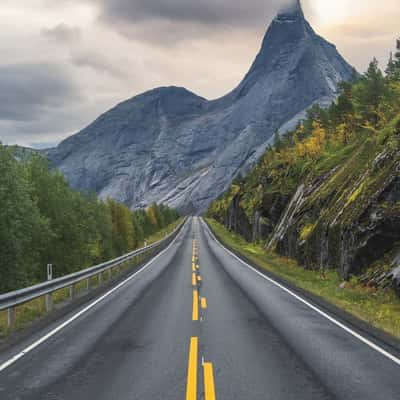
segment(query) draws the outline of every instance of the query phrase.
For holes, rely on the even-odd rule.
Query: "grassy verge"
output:
[[[46,314],[45,303],[44,297],[42,297],[24,304],[16,308],[16,324],[15,329],[18,330],[22,329],[36,319]],[[162,239],[173,231],[182,221],[182,219],[178,219],[178,220],[155,234],[151,236],[147,239],[147,243],[150,244]],[[111,278],[112,280],[129,269],[136,266],[137,263],[141,263],[142,259],[140,257],[137,259],[133,259],[120,265],[120,268],[113,268]],[[8,316],[6,311],[0,311],[0,339],[6,337],[9,333],[7,326]],[[69,289],[65,288],[53,293],[53,304],[60,304],[69,299]],[[86,281],[82,281],[74,286],[74,293],[79,296],[81,294],[87,292]],[[90,278],[90,287],[93,288],[99,286],[99,281],[97,276]],[[102,282],[107,282],[109,276],[107,272],[102,274]]]
[[[324,278],[319,272],[308,270],[298,266],[294,261],[266,252],[262,245],[247,242],[240,236],[230,232],[223,226],[212,219],[206,219],[209,224],[221,241],[267,271],[271,272],[294,284],[294,285],[320,297],[376,327],[400,339],[400,300],[392,290],[386,291],[367,288],[362,285],[355,279],[348,283],[343,290],[339,287],[342,282],[335,271],[327,271]]]

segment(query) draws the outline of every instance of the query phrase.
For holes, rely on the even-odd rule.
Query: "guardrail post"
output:
[[[108,279],[111,280],[112,276],[112,268],[109,268],[108,271]]]
[[[16,318],[16,314],[15,309],[14,307],[10,307],[9,309],[8,307],[8,327],[11,331],[12,330],[15,328]]]
[[[48,312],[52,311],[53,305],[52,293],[50,293],[45,296],[45,302],[46,312]],[[52,264],[48,264],[47,267],[47,277],[48,281],[51,281],[53,277],[53,273]]]
[[[86,281],[86,289],[89,290],[90,290],[90,278],[87,278]]]
[[[98,284],[101,285],[102,283],[102,273],[101,271],[98,275]]]

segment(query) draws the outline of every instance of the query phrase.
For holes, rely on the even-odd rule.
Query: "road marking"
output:
[[[192,271],[195,272],[196,270],[196,268],[195,263],[192,263]]]
[[[188,374],[187,383],[186,396],[186,400],[197,400],[197,377],[198,355],[198,337],[192,337],[190,341],[189,359],[188,366]]]
[[[192,273],[192,286],[196,286],[197,285],[196,274],[194,273]]]
[[[202,309],[206,309],[207,307],[207,301],[205,297],[202,297],[201,300],[201,307]]]
[[[227,252],[241,263],[247,267],[261,277],[287,293],[320,315],[348,333],[357,339],[382,355],[392,361],[396,364],[400,366],[400,359],[390,353],[345,325],[334,318],[298,295],[273,279],[263,274],[259,271],[244,261],[239,257],[231,251],[224,246],[215,236],[206,223],[202,219],[202,222],[205,226],[212,238]]]
[[[216,399],[215,388],[214,378],[213,365],[212,363],[206,362],[207,363],[203,363],[204,377],[204,378],[205,400],[214,400]]]
[[[161,252],[155,257],[151,260],[138,271],[130,276],[126,279],[97,299],[77,313],[54,329],[45,335],[5,362],[0,365],[0,372],[4,371],[4,370],[12,365],[20,359],[29,353],[52,337],[90,310],[103,300],[108,297],[145,270],[156,260],[160,257],[172,247],[175,243],[180,235],[182,231],[182,229],[179,233],[166,249]]]
[[[199,291],[195,290],[193,292],[193,301],[192,320],[194,321],[198,321],[199,317],[199,297],[198,292]]]

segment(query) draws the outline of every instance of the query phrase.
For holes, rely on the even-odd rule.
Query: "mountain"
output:
[[[282,11],[272,22],[266,34],[260,51],[246,76],[236,89],[220,99],[209,101],[190,92],[184,88],[168,87],[155,89],[125,101],[103,115],[79,133],[67,139],[48,153],[52,165],[60,169],[75,189],[97,192],[102,198],[111,197],[133,208],[145,206],[154,201],[167,204],[188,213],[204,212],[210,202],[226,190],[237,174],[248,170],[263,153],[271,138],[277,130],[285,131],[294,126],[305,114],[305,110],[315,103],[327,105],[336,97],[339,82],[351,79],[353,68],[341,57],[336,48],[315,33],[305,18],[300,4],[297,0],[292,6]]]

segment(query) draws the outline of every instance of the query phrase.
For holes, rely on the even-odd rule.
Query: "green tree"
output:
[[[274,150],[278,152],[282,150],[283,146],[283,144],[281,138],[281,137],[278,131],[277,131],[274,136],[274,140],[273,144]]]
[[[393,58],[393,53],[391,52],[387,67],[386,68],[385,72],[387,76],[389,79],[393,79],[396,73],[396,64]]]
[[[113,200],[109,199],[107,203],[110,210],[112,222],[112,234],[114,253],[117,255],[121,255],[134,249],[135,239],[134,234],[134,230],[131,213],[129,209],[125,206]]]
[[[0,241],[1,245],[0,258],[0,292],[4,292],[30,284],[40,274],[40,270],[45,268],[40,261],[40,253],[52,235],[47,219],[42,216],[32,195],[32,187],[29,182],[25,168],[16,161],[8,150],[0,145]]]
[[[375,57],[370,64],[366,73],[361,77],[360,81],[356,84],[354,92],[357,108],[364,120],[371,124],[374,128],[378,128],[381,118],[381,107],[382,101],[386,93],[387,88],[385,83],[385,79],[378,65],[378,62]]]

